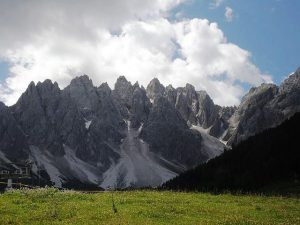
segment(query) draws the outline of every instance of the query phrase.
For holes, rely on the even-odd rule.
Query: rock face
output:
[[[126,126],[117,109],[112,103],[112,99],[109,91],[104,87],[95,88],[87,76],[83,76],[74,79],[68,87],[63,90],[59,89],[57,84],[47,80],[45,82],[36,84],[31,83],[26,91],[20,98],[18,102],[10,109],[23,132],[26,134],[26,142],[30,150],[26,152],[35,163],[36,169],[45,170],[56,185],[62,186],[63,182],[72,179],[97,184],[101,178],[100,174],[110,167],[111,160],[117,160],[120,156],[112,150],[114,145],[118,146],[123,136],[119,129]],[[75,171],[74,166],[82,165]],[[87,175],[88,179],[83,178]]]
[[[158,97],[154,99],[153,105],[147,121],[144,125],[142,130],[141,137],[149,144],[150,148],[153,152],[162,156],[168,159],[174,163],[180,163],[185,168],[187,168],[198,163],[205,162],[209,158],[205,152],[201,151],[201,136],[200,134],[189,129],[185,121],[180,114],[168,101],[168,100],[162,97]]]
[[[216,105],[205,91],[196,91],[192,85],[188,84],[184,87],[175,88],[170,85],[165,88],[157,79],[153,79],[146,89],[137,83],[132,85],[124,76],[119,77],[112,91],[106,82],[96,88],[87,75],[74,78],[66,88],[61,90],[56,82],[48,80],[35,84],[31,83],[15,105],[8,107],[0,102],[0,167],[4,167],[11,162],[19,163],[29,160],[33,162],[33,173],[48,182],[60,187],[72,187],[76,184],[118,188],[152,186],[156,186],[184,171],[208,160],[222,153],[225,146],[222,142],[226,142],[230,145],[235,144],[263,130],[277,125],[300,110],[300,69],[293,74],[289,76],[280,87],[270,84],[264,84],[259,87],[252,88],[238,107],[223,107]]]
[[[27,143],[26,136],[18,124],[8,107],[7,107],[0,101],[0,164],[4,165],[6,163],[10,163],[11,161],[15,161],[19,159],[24,159],[28,158],[29,147]]]
[[[215,120],[209,130],[209,133],[211,136],[219,138],[221,140],[223,140],[228,130],[229,126],[230,125],[229,120],[236,110],[238,108],[234,106],[235,107],[217,107],[218,115],[217,119]]]
[[[277,93],[278,89],[276,85],[270,84],[264,84],[259,87],[255,88],[251,88],[249,92],[242,100],[241,104],[230,119],[230,125],[229,132],[233,132],[228,136],[230,136],[229,143],[235,143],[239,142],[256,133],[261,130],[265,129],[272,124],[272,120],[268,119],[270,115],[267,115],[265,110],[263,109],[267,103],[273,99]]]
[[[227,130],[229,126],[229,118],[232,116],[236,109],[236,107],[222,107],[215,105],[209,95],[204,91],[196,91],[193,85],[187,83],[185,87],[180,87],[176,89],[170,85],[165,88],[161,85],[157,79],[153,79],[150,83],[147,88],[147,96],[151,97],[152,101],[157,97],[164,96],[179,112],[183,118],[187,122],[189,126],[196,125],[208,130],[206,131],[214,137],[221,138]]]
[[[156,97],[163,96],[163,95],[165,91],[165,87],[161,84],[157,78],[153,78],[155,79],[151,80],[147,87],[147,90],[146,88],[148,98],[152,100]]]
[[[141,88],[137,82],[133,86],[123,75],[117,79],[113,93],[114,101],[119,108],[122,116],[126,119],[130,119],[132,122],[132,127],[136,128],[147,119],[147,116],[149,113],[151,105],[149,98],[147,98],[145,89],[142,86]]]
[[[20,98],[16,104],[11,108],[12,113],[27,137],[28,145],[38,145],[49,150],[49,151],[55,155],[63,155],[63,146],[57,131],[63,123],[63,121],[61,121],[62,117],[56,115],[57,111],[60,112],[64,106],[61,103],[60,98],[61,92],[56,82],[53,84],[50,80],[46,80],[42,83],[39,82],[36,86],[32,81],[23,95]]]
[[[229,121],[230,125],[224,140],[228,141],[228,144],[237,144],[241,141],[268,128],[277,126],[300,110],[300,68],[294,73],[292,74],[278,87],[272,84],[263,84],[256,88],[252,88],[247,95],[243,98],[241,103]]]

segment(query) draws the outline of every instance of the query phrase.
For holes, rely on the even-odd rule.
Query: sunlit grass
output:
[[[284,225],[291,224],[300,224],[300,198],[270,197],[250,195],[235,196],[230,194],[216,195],[197,193],[189,193],[146,191],[136,191],[114,192],[114,199],[117,210],[117,213],[113,213],[111,192],[105,192],[94,194],[88,194],[71,191],[59,191],[55,189],[40,189],[36,190],[21,190],[9,192],[0,195],[0,224],[93,224],[174,224],[233,224],[280,224]]]

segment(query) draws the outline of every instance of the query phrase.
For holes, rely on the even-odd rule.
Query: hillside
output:
[[[300,193],[300,146],[299,142],[300,120],[300,113],[297,113],[291,118],[276,128],[269,129],[242,142],[231,150],[226,152],[217,158],[211,160],[207,163],[199,166],[180,175],[164,184],[163,187],[168,189],[185,190],[218,191],[230,190],[237,191],[243,191],[286,192],[293,192]]]

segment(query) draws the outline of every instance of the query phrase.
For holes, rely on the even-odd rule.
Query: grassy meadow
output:
[[[285,225],[294,224],[300,224],[300,199],[289,197],[271,197],[251,195],[233,195],[229,194],[215,195],[203,193],[187,193],[160,191],[134,191],[114,192],[113,197],[117,212],[113,212],[112,201],[112,192],[92,193],[83,193],[72,191],[61,191],[51,188],[49,189],[25,190],[17,190],[6,192],[0,195],[0,224],[34,224],[38,225],[47,224],[102,224],[109,225],[128,224],[132,225],[151,224],[166,224],[179,225],[190,224],[194,225],[207,224],[234,224],[238,225],[247,224],[268,224],[272,225],[279,224]]]

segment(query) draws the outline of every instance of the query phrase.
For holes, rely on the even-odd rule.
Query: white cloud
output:
[[[51,31],[61,35],[67,35],[71,36],[75,39],[93,41],[93,38],[96,38],[98,29],[107,29],[112,32],[118,32],[121,27],[127,22],[133,20],[144,20],[148,18],[155,18],[167,15],[170,10],[186,0],[121,0],[91,0],[87,1],[81,0],[74,0],[70,1],[66,0],[28,0],[24,1],[14,0],[2,0],[0,3],[0,25],[1,29],[0,50],[2,50],[8,45],[11,47],[20,47],[26,42],[32,41],[44,33]]]
[[[204,89],[209,93],[216,103],[223,105],[229,105],[238,104],[245,91],[240,83],[244,82],[255,86],[270,78],[266,75],[262,74],[259,70],[251,61],[251,56],[249,52],[229,42],[216,24],[204,19],[185,20],[173,22],[169,21],[164,15],[168,13],[170,8],[175,6],[182,1],[165,1],[159,0],[156,7],[151,11],[146,10],[145,14],[125,16],[131,18],[117,22],[114,26],[95,25],[89,26],[90,30],[85,27],[71,27],[67,30],[55,27],[52,29],[48,28],[55,25],[51,22],[45,22],[46,29],[35,33],[31,28],[32,36],[26,40],[21,37],[22,44],[20,46],[13,41],[8,48],[0,42],[0,48],[6,48],[5,58],[10,62],[10,75],[0,87],[0,98],[9,105],[13,104],[31,81],[42,81],[47,78],[57,81],[61,88],[65,87],[74,76],[85,73],[91,77],[95,85],[107,81],[112,88],[115,81],[119,75],[124,75],[132,82],[138,80],[140,84],[146,86],[155,75],[166,85],[170,83],[176,86],[183,86],[187,82],[194,84],[197,89]],[[95,21],[97,17],[86,9],[91,21]],[[118,26],[117,31],[109,28]],[[89,34],[81,34],[86,30]]]
[[[212,0],[210,3],[210,8],[213,9],[217,8],[225,1],[223,0]]]
[[[231,8],[227,6],[225,9],[225,17],[228,22],[231,22],[233,19],[233,15],[234,17],[233,13],[234,13],[232,8]]]

